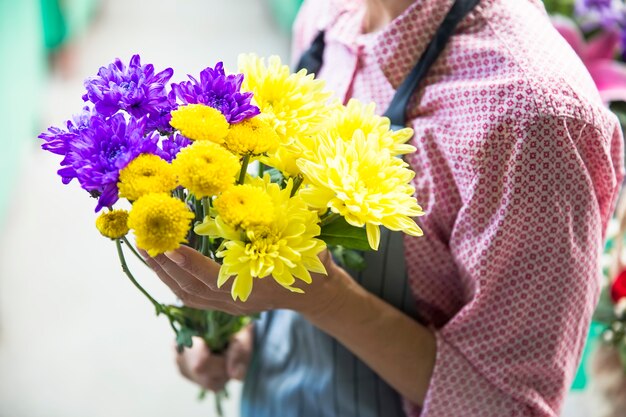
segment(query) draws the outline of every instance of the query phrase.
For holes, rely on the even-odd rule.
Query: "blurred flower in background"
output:
[[[593,79],[603,100],[619,118],[623,132],[626,127],[626,3],[622,0],[544,0],[545,7],[552,16],[553,24],[582,60]],[[626,302],[626,268],[621,259],[623,243],[626,232],[626,196],[622,193],[616,214],[609,228],[605,251],[604,286],[591,328],[588,342],[580,369],[574,383],[574,389],[583,389],[587,385],[586,368],[589,353],[599,335],[604,345],[596,351],[604,355],[611,355],[615,357],[615,364],[621,362],[624,371],[618,379],[600,371],[607,368],[596,366],[593,381],[600,389],[600,394],[608,410],[606,415],[622,416],[626,410],[615,401],[611,400],[607,393],[614,392],[626,383],[626,317],[624,313]]]
[[[624,62],[626,58],[626,5],[623,0],[545,0],[546,9],[553,15],[553,21],[555,26],[584,62],[596,84],[603,99],[620,117],[623,127],[625,124],[625,106],[621,103],[626,101],[626,66]]]

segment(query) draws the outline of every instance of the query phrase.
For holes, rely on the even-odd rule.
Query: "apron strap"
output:
[[[322,29],[317,35],[308,49],[303,53],[296,67],[296,72],[302,69],[307,69],[307,72],[317,75],[323,64],[323,54],[325,47],[325,41],[324,39],[325,33]]]
[[[429,70],[445,48],[459,23],[473,10],[480,0],[457,0],[452,7],[416,65],[398,88],[384,116],[389,118],[391,122],[392,128],[404,128],[406,125],[406,110],[409,100],[419,84],[427,74]]]

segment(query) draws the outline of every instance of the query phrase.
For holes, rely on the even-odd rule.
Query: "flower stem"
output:
[[[242,161],[242,165],[239,177],[237,184],[241,185],[244,184],[245,178],[245,176],[247,172],[247,168],[250,161],[250,155],[245,155]]]
[[[302,184],[304,180],[303,176],[301,175],[297,175],[297,176],[293,178],[293,187],[291,191],[290,197],[293,197],[296,193]]]
[[[123,242],[128,246],[131,251],[145,266],[149,267],[147,263],[144,259],[135,249],[130,243],[126,237],[125,235],[124,237],[122,237]]]
[[[121,244],[122,240],[118,239],[116,242],[117,251],[123,271],[131,281],[148,299],[152,303],[156,310],[157,315],[164,312],[164,311],[160,303],[157,302],[136,280],[128,268]]]
[[[320,224],[322,227],[331,223],[341,216],[340,215],[336,213],[332,213],[323,219]]]
[[[214,394],[215,398],[216,412],[219,417],[221,417],[224,415],[223,412],[222,400],[228,397],[228,395],[224,388],[223,390],[219,391]]]
[[[210,244],[208,236],[202,236],[201,241],[201,249],[200,251],[203,255],[208,257],[210,254]],[[201,201],[202,211],[203,216],[201,221],[203,221],[205,217],[209,215],[210,209],[210,202],[208,197],[204,197]]]

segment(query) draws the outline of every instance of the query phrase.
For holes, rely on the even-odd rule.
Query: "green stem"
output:
[[[186,200],[184,193],[184,190],[181,188],[177,188],[175,191],[176,197],[182,201],[185,202]]]
[[[242,166],[237,184],[241,185],[244,184],[246,172],[247,172],[247,168],[250,161],[250,155],[245,155],[243,158],[242,162]]]
[[[299,175],[294,178],[293,179],[293,187],[291,191],[290,197],[293,197],[296,193],[302,184],[304,180],[304,178],[300,175]]]
[[[194,199],[194,212],[196,221],[202,222],[204,220],[203,217],[203,209],[201,199]]]
[[[210,254],[210,244],[208,236],[202,236],[201,241],[201,251],[200,251],[203,255],[208,257]],[[202,211],[203,216],[201,221],[204,221],[204,218],[209,215],[210,209],[210,201],[208,197],[204,197],[201,201]]]
[[[326,217],[321,221],[320,226],[322,227],[331,223],[341,216],[340,215],[336,213],[332,213]]]
[[[149,266],[143,257],[138,253],[125,236],[121,238],[127,246],[128,247],[129,247],[131,251],[145,266],[149,267]]]
[[[127,265],[126,260],[124,256],[121,244],[122,241],[119,238],[116,242],[117,251],[123,271],[131,281],[148,299],[152,303],[155,308],[158,315],[164,311],[160,303],[157,302],[136,280],[130,271]]]
[[[225,414],[223,414],[222,400],[228,397],[227,393],[226,393],[225,389],[222,390],[215,393],[215,398],[216,412],[219,417],[221,417]]]

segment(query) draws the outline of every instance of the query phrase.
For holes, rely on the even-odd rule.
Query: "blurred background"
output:
[[[164,317],[155,318],[152,306],[132,287],[117,263],[114,244],[96,232],[93,200],[77,185],[63,186],[56,174],[60,158],[41,149],[37,135],[51,125],[60,126],[82,108],[83,80],[118,56],[126,63],[134,53],[140,53],[144,63],[153,62],[158,71],[170,66],[176,70],[172,80],[182,80],[223,59],[227,69],[235,70],[239,52],[254,52],[264,56],[276,54],[289,59],[289,24],[300,2],[296,0],[187,0],[179,3],[169,0],[0,0],[0,127],[0,338],[0,417],[48,417],[213,416],[213,400],[197,401],[198,389],[180,377],[173,361],[173,334]],[[146,288],[163,301],[174,301],[172,296],[141,264],[130,264]],[[226,416],[237,416],[239,386],[232,384]]]
[[[143,62],[153,62],[158,72],[168,66],[175,69],[174,82],[223,60],[227,69],[236,69],[237,54],[251,51],[263,56],[277,54],[289,63],[290,25],[302,0],[187,0],[181,3],[168,0],[0,0],[0,243],[0,417],[47,417],[214,416],[212,400],[197,401],[198,389],[179,376],[174,364],[172,335],[165,318],[155,318],[152,307],[129,283],[117,265],[114,244],[98,234],[94,227],[93,200],[75,184],[65,188],[56,174],[60,158],[41,149],[37,135],[51,125],[60,126],[82,107],[83,80],[118,56],[126,63],[132,54],[140,52]],[[563,417],[600,416],[605,400],[601,400],[583,365],[567,402]],[[130,266],[148,290],[163,302],[174,301],[169,292],[148,271],[131,259]],[[226,416],[238,417],[239,384],[231,383]],[[591,340],[601,331],[597,326]]]

